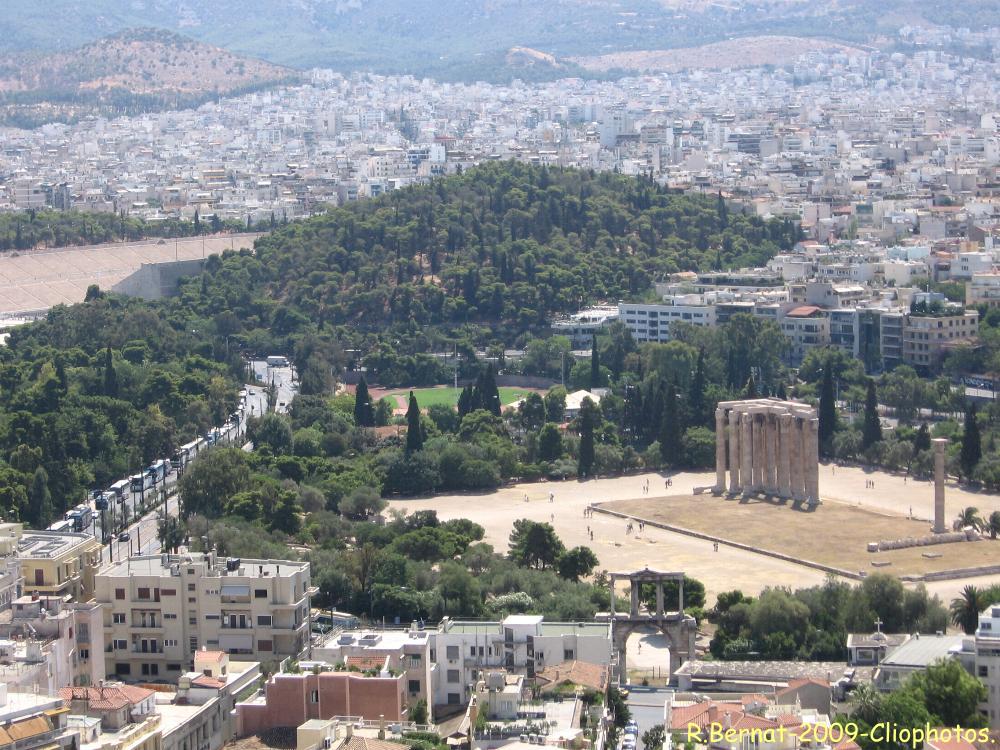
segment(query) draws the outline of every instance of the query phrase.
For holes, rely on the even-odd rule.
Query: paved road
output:
[[[159,522],[163,514],[163,503],[158,503],[140,518],[127,526],[129,541],[119,542],[117,533],[113,534],[110,543],[103,549],[103,559],[108,562],[117,561],[129,556],[157,554],[160,550],[158,531]],[[261,386],[247,385],[246,410],[239,426],[239,437],[245,433],[247,418],[252,415],[258,415],[266,410],[267,398],[265,389]],[[179,501],[176,492],[176,484],[179,477],[177,471],[171,470],[168,474],[165,482],[167,494],[167,513],[174,516],[179,515]],[[130,508],[130,516],[134,513],[140,499],[137,494],[126,501]],[[284,368],[288,371],[281,374],[281,381],[287,380],[291,389],[292,374],[290,368]],[[94,535],[100,537],[100,514],[97,515],[98,522],[93,525]],[[241,447],[245,450],[253,449],[249,443],[242,443]],[[147,490],[146,496],[153,490]],[[292,396],[288,396],[289,404]]]
[[[629,686],[630,694],[627,701],[633,719],[638,723],[638,735],[637,748],[642,749],[642,736],[648,730],[663,723],[664,703],[668,690],[664,688],[646,688],[639,686]]]

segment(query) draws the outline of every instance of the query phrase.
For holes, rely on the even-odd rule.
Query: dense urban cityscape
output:
[[[0,42],[0,226],[0,750],[529,750],[529,746],[586,750],[983,750],[1000,740],[1000,70],[996,17],[975,0],[932,22],[927,4],[891,2],[877,28],[834,28],[852,8],[789,1],[784,25],[778,3],[560,3],[559,12],[469,1],[469,24],[540,24],[539,39],[579,33],[572,58],[527,47],[475,51],[475,32],[456,43],[455,74],[434,78],[409,70],[428,53],[417,44],[374,65],[285,68],[288,59],[315,58],[339,22],[366,35],[392,17],[391,34],[417,33],[420,9],[338,2],[334,22],[307,0],[291,14],[287,39],[270,27],[232,49],[279,49],[267,62],[190,40],[244,33],[229,25],[210,35],[211,4],[100,2],[100,29],[51,41],[55,9],[11,8],[14,27],[38,31],[23,46]],[[646,50],[612,38],[644,39],[672,17],[684,30],[730,13],[732,25],[693,48]],[[138,12],[164,28],[123,31]],[[459,71],[458,49],[482,61]],[[447,69],[447,49],[422,70]]]

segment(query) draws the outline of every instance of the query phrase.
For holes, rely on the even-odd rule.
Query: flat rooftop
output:
[[[64,704],[60,697],[23,692],[8,692],[6,705],[0,707],[0,722],[6,723],[21,718],[39,713],[46,710],[62,708]]]
[[[871,667],[849,667],[846,662],[755,661],[711,661],[693,660],[684,663],[675,674],[684,674],[696,679],[735,679],[755,681],[786,682],[795,679],[818,679],[833,682],[840,678],[846,671],[854,672],[857,680],[870,680],[872,671]]]
[[[200,553],[167,556],[165,565],[163,555],[152,555],[132,557],[109,565],[102,570],[103,575],[126,577],[134,575],[144,576],[170,576],[171,565],[202,565],[205,561]],[[239,570],[226,572],[229,578],[246,578],[277,577],[308,569],[309,562],[281,560],[262,560],[241,558]],[[210,570],[208,575],[219,575],[226,570],[226,558],[219,558]]]
[[[57,558],[68,553],[78,546],[95,541],[93,536],[84,533],[25,530],[18,543],[18,557],[23,558],[48,559]]]
[[[938,660],[947,657],[952,651],[961,650],[964,639],[969,637],[963,634],[951,635],[940,634],[915,636],[911,638],[902,645],[890,652],[882,662],[882,666],[912,667],[923,668]]]

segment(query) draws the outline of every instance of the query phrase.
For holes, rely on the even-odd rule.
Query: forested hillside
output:
[[[90,294],[85,304],[53,309],[44,321],[16,330],[0,354],[0,512],[41,524],[78,501],[85,490],[138,468],[141,461],[166,454],[180,441],[216,422],[231,408],[243,368],[237,352],[287,353],[297,361],[304,395],[329,393],[335,368],[348,360],[343,351],[356,348],[369,362],[371,372],[430,382],[442,379],[441,365],[426,353],[436,346],[460,345],[469,372],[479,371],[471,350],[490,343],[524,343],[545,329],[551,316],[593,302],[646,295],[655,279],[673,271],[760,263],[798,238],[793,224],[731,214],[717,198],[670,194],[652,183],[618,175],[527,167],[511,163],[489,165],[462,175],[334,210],[313,219],[289,225],[260,240],[256,250],[210,258],[203,273],[185,283],[179,298],[154,303]],[[712,376],[726,387],[744,385],[757,339],[771,361],[778,352],[773,334],[747,322],[739,343],[746,351],[735,364],[722,360],[723,343],[706,344]],[[488,424],[475,440],[492,450],[489,470],[469,482],[491,484],[518,471],[516,453],[503,428]],[[381,470],[365,459],[363,486],[400,491],[441,486],[455,478],[435,471],[416,482],[385,479],[391,460],[385,455]],[[354,439],[350,429],[324,416],[322,433],[335,433],[323,444],[337,456]],[[658,379],[645,390],[652,399],[662,390]],[[640,427],[653,440],[659,423]],[[316,466],[322,475],[343,469]],[[342,492],[328,495],[334,508]]]
[[[288,349],[296,337],[315,330],[357,347],[377,333],[389,338],[414,337],[397,343],[403,352],[425,351],[428,339],[465,330],[481,341],[495,339],[512,344],[521,333],[546,327],[554,314],[573,312],[590,303],[640,297],[650,292],[653,282],[672,272],[758,265],[799,239],[798,226],[790,221],[768,221],[729,212],[717,197],[673,194],[646,180],[605,173],[532,167],[511,162],[483,166],[462,175],[342,207],[307,221],[294,223],[257,242],[257,255],[227,258],[218,270],[186,285],[179,304],[215,314],[230,310],[240,322],[240,335]]]

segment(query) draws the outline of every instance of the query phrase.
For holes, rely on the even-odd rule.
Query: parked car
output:
[[[118,542],[130,542],[130,534],[128,531],[124,531],[119,534],[117,538]]]

